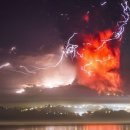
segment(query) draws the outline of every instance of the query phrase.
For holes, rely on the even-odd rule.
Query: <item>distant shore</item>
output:
[[[41,125],[46,126],[46,125],[49,126],[55,126],[70,125],[84,125],[88,124],[89,125],[94,124],[98,125],[96,124],[105,124],[103,125],[107,124],[105,125],[110,124],[118,124],[116,125],[128,124],[126,125],[130,124],[130,121],[105,121],[107,122],[99,121],[24,121],[26,122],[22,121],[6,121],[8,122],[4,121],[0,121],[0,126],[33,126],[31,125],[36,126],[43,126]]]

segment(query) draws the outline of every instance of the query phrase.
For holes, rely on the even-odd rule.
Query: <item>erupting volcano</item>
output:
[[[17,94],[26,93],[26,88],[33,88],[37,87],[41,89],[48,88],[62,87],[62,88],[70,86],[70,92],[74,85],[76,91],[78,91],[76,87],[86,90],[86,96],[91,90],[95,93],[109,95],[125,95],[125,90],[129,90],[129,73],[127,73],[130,65],[129,54],[129,45],[126,43],[129,42],[129,34],[124,38],[124,33],[130,18],[130,9],[128,0],[86,0],[66,1],[64,2],[60,0],[55,1],[51,0],[46,0],[44,6],[48,9],[42,10],[43,14],[41,13],[42,5],[37,11],[33,17],[36,19],[32,19],[32,14],[34,10],[33,7],[31,12],[26,16],[26,10],[21,19],[13,17],[14,13],[8,18],[10,22],[12,17],[14,21],[10,23],[10,26],[1,24],[1,29],[4,25],[7,29],[3,28],[1,37],[0,54],[1,58],[0,65],[0,82],[3,89],[3,94],[6,89]],[[23,17],[30,18],[23,22]],[[17,31],[5,34],[5,32],[10,32],[10,30]],[[121,47],[123,42],[127,44],[126,46]],[[29,21],[24,27],[23,23]],[[6,19],[1,23],[6,23]],[[123,50],[127,50],[124,55]],[[18,31],[21,34],[16,35]],[[19,12],[17,16],[22,13]],[[19,29],[19,25],[21,25]]]
[[[97,91],[99,94],[102,93],[109,95],[116,95],[116,93],[123,93],[121,76],[120,73],[120,46],[122,42],[123,32],[124,34],[125,29],[125,25],[127,25],[129,18],[130,7],[128,5],[128,1],[122,1],[120,4],[120,9],[121,13],[119,17],[121,17],[113,24],[103,29],[97,29],[97,26],[100,26],[95,22],[94,22],[96,14],[95,16],[94,14],[94,19],[92,20],[91,21],[92,15],[89,19],[89,14],[85,15],[84,20],[85,24],[89,22],[93,22],[94,27],[91,26],[93,31],[88,32],[86,27],[84,31],[83,31],[76,33],[73,34],[68,41],[68,43],[66,47],[66,55],[71,54],[72,58],[76,57],[77,61],[77,79],[79,84],[82,85],[87,86],[92,89]],[[78,35],[77,40],[76,38],[77,44],[75,45],[70,43],[72,39],[76,35]]]
[[[110,30],[105,30],[107,31],[100,32],[96,35],[88,34],[90,35],[84,35],[82,36],[83,40],[83,46],[78,49],[79,54],[77,62],[78,62],[78,78],[79,84],[87,85],[88,86],[92,89],[96,90],[99,93],[109,93],[122,92],[121,87],[121,80],[119,72],[120,64],[120,40],[106,41],[106,39],[111,39],[113,36],[113,32]]]

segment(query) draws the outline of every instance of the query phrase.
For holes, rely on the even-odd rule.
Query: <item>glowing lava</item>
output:
[[[95,90],[99,92],[97,93],[109,93],[113,94],[116,92],[121,92],[121,80],[119,72],[118,73],[120,66],[120,42],[119,40],[107,41],[107,42],[104,40],[109,39],[113,36],[113,34],[111,30],[107,30],[103,32],[99,32],[97,36],[93,35],[89,34],[90,35],[83,35],[83,47],[79,47],[79,51],[78,49],[79,54],[77,62],[78,62],[79,70],[78,80],[80,84],[86,85]]]

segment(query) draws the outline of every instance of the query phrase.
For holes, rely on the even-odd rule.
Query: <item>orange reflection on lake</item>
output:
[[[122,126],[120,125],[85,125],[87,126],[83,126],[83,130],[122,130]]]

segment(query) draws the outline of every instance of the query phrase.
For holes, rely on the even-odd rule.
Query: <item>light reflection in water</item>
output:
[[[88,126],[83,126],[83,130],[123,130],[123,126],[119,125],[86,125]]]
[[[10,126],[3,127],[1,128],[0,126],[0,130],[130,130],[130,125],[83,125],[79,126],[25,126],[13,127],[15,126],[11,127],[12,126],[8,127]]]

